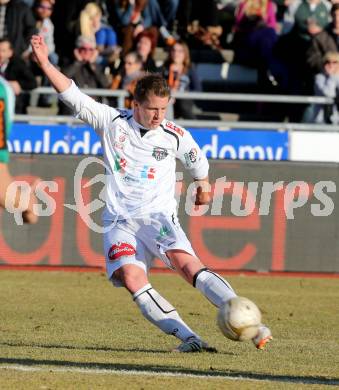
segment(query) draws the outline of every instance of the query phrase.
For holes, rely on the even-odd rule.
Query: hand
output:
[[[35,180],[31,186],[30,196],[29,201],[28,208],[22,212],[23,222],[29,224],[35,224],[38,222],[39,216],[34,213],[33,209],[34,204],[37,204],[38,202],[37,198],[35,194],[38,186],[41,181],[40,177],[39,179]]]
[[[209,204],[211,200],[211,187],[207,179],[203,180],[196,180],[196,184],[197,188],[195,203],[196,206],[205,205]]]
[[[133,36],[134,38],[140,33],[144,30],[144,26],[142,24],[138,24],[135,28],[133,32]]]
[[[202,205],[206,205],[210,203],[211,199],[210,193],[204,192],[200,193],[199,195],[198,191],[196,195],[195,205],[198,206]]]
[[[16,81],[8,81],[8,82],[13,90],[14,93],[17,97],[21,92],[22,90],[20,84]]]
[[[33,35],[31,39],[31,45],[33,53],[33,58],[37,63],[40,67],[41,67],[49,63],[48,56],[48,48],[42,36],[38,35]]]
[[[79,62],[83,62],[83,59],[80,52],[78,48],[75,48],[73,51],[74,56],[77,61]]]
[[[89,60],[90,64],[94,64],[95,66],[97,58],[99,54],[99,52],[96,48],[92,53],[92,54]]]

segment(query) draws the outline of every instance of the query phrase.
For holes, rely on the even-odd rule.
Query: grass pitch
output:
[[[262,310],[265,322],[271,327],[274,339],[265,351],[257,351],[251,342],[232,342],[222,336],[216,326],[216,309],[195,290],[177,276],[172,274],[152,275],[151,282],[177,309],[186,322],[207,341],[218,349],[218,353],[178,354],[167,352],[180,342],[172,336],[166,336],[143,318],[127,292],[123,289],[113,288],[102,273],[4,271],[0,273],[0,389],[186,389],[334,389],[339,385],[339,280],[305,278],[238,276],[227,277],[239,295],[246,296],[255,301]]]

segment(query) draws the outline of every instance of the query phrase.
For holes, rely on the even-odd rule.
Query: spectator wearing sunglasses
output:
[[[327,52],[324,57],[323,71],[315,76],[314,92],[316,96],[321,96],[333,98],[337,101],[339,93],[339,52]],[[339,124],[339,112],[336,102],[332,105],[315,105],[314,110],[314,122],[318,123]]]
[[[55,51],[54,34],[54,25],[51,20],[51,16],[53,11],[54,0],[34,0],[33,11],[36,21],[36,27],[38,31],[39,35],[43,36],[44,39],[48,48],[49,61],[54,65],[57,65],[58,61],[58,56]]]
[[[75,59],[73,63],[64,69],[64,73],[70,78],[81,88],[110,88],[110,83],[102,68],[96,61],[98,55],[98,51],[94,40],[83,36],[79,36],[76,41],[76,47],[74,50],[74,55]],[[58,112],[64,115],[69,114],[70,111],[63,104]]]
[[[58,65],[58,56],[55,50],[54,35],[54,25],[51,20],[51,16],[53,12],[54,0],[35,0],[32,7],[34,16],[36,21],[35,25],[39,35],[43,36],[45,41],[48,48],[48,57],[50,62],[54,65]],[[48,79],[46,77],[36,65],[34,61],[33,62],[32,67],[35,75],[41,79],[40,86],[50,86]],[[38,106],[43,107],[50,107],[53,102],[53,96],[45,94],[39,95]]]
[[[113,78],[111,88],[114,89],[123,89],[129,92],[129,96],[125,100],[125,108],[132,108],[132,103],[135,89],[137,82],[141,77],[145,75],[143,67],[143,60],[140,54],[136,52],[130,52],[124,57],[122,70]]]

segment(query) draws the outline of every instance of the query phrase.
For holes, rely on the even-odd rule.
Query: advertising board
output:
[[[208,158],[219,159],[262,160],[288,160],[288,137],[287,132],[280,132],[273,130],[230,130],[224,131],[216,129],[201,129],[193,128],[189,130],[198,144],[206,154]],[[85,126],[79,126],[74,127],[67,125],[31,125],[20,123],[15,123],[8,141],[8,147],[11,152],[17,153],[72,154],[76,155],[81,154],[101,155],[102,151],[99,138],[92,128]]]
[[[314,272],[339,272],[339,241],[332,238],[339,236],[337,183],[339,183],[338,164],[313,164],[281,162],[241,161],[212,161],[210,163],[210,176],[213,193],[213,203],[196,211],[191,201],[191,179],[184,173],[177,183],[177,197],[179,205],[179,218],[197,253],[208,267],[217,270],[291,271]],[[74,182],[74,174],[80,162],[84,162],[85,157],[33,155],[13,155],[11,169],[16,180],[30,181],[38,177],[47,182],[44,196],[40,202],[45,216],[40,217],[38,224],[33,226],[18,226],[12,213],[0,211],[0,264],[25,265],[55,265],[104,266],[102,235],[95,228],[101,225],[101,214],[104,204],[100,195],[103,185],[100,180],[102,176],[102,166],[94,160],[87,165],[79,182]],[[47,200],[55,206],[51,214],[46,206]],[[155,267],[165,267],[160,261],[155,261]],[[179,165],[177,173],[181,174]]]

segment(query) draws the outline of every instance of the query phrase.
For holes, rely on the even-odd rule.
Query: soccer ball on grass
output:
[[[253,338],[257,335],[259,327],[261,324],[261,313],[256,304],[244,297],[235,297],[224,303],[219,309],[217,319],[218,326],[223,334],[228,338],[235,341],[240,341],[249,340]]]

